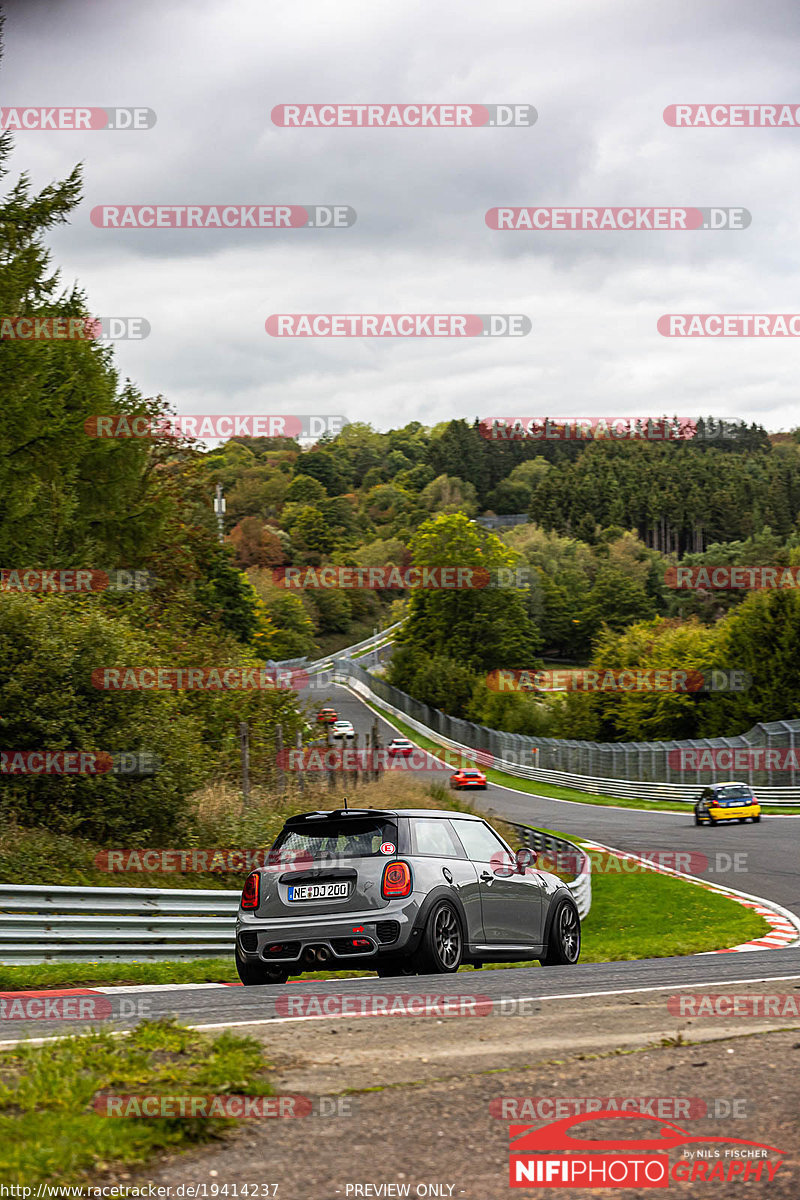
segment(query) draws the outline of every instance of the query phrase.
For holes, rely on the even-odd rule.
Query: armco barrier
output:
[[[309,674],[315,674],[323,670],[331,668],[340,662],[348,659],[362,652],[378,649],[392,643],[394,633],[403,624],[399,621],[360,642],[344,648],[328,656],[309,663],[306,658],[268,662],[267,666],[282,669],[301,668]]]
[[[234,942],[234,923],[239,901],[239,891],[102,887],[1,885],[0,890],[0,962],[9,966],[49,961],[97,961],[180,960],[231,955]]]
[[[52,961],[97,961],[186,960],[233,955],[234,924],[239,902],[239,891],[213,890],[20,885],[0,884],[0,964],[20,965]],[[527,826],[516,826],[523,841],[538,852],[584,854],[571,843]],[[588,912],[591,901],[590,875],[582,870],[568,886],[574,894],[581,918]]]
[[[439,744],[460,750],[479,751],[490,755],[494,768],[517,777],[614,797],[693,803],[706,783],[734,776],[754,787],[761,802],[779,806],[800,805],[800,786],[769,786],[755,778],[756,772],[684,772],[697,778],[687,781],[656,781],[648,779],[648,761],[676,749],[708,749],[723,744],[737,748],[764,745],[757,738],[780,732],[792,750],[800,728],[800,721],[783,721],[760,726],[739,737],[663,743],[633,744],[611,744],[580,743],[564,739],[528,737],[495,730],[456,718],[425,705],[367,671],[357,663],[346,660],[335,664],[334,679],[346,684],[381,710],[396,716],[417,732]],[[575,751],[588,754],[592,749],[606,752],[605,764],[612,774],[595,775],[527,765],[534,753],[555,757]],[[657,769],[650,762],[650,773]],[[791,779],[794,772],[784,772]]]

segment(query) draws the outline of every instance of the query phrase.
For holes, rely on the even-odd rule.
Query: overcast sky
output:
[[[144,315],[153,329],[144,343],[118,343],[117,364],[146,394],[163,393],[181,413],[339,413],[386,430],[414,419],[430,424],[453,417],[705,414],[762,421],[769,429],[796,427],[800,339],[666,339],[656,331],[657,317],[670,312],[798,312],[798,176],[800,129],[674,129],[661,116],[672,103],[800,103],[799,8],[790,0],[691,0],[664,5],[626,0],[444,0],[390,4],[364,0],[302,0],[292,5],[251,0],[8,0],[2,105],[142,105],[157,111],[157,125],[149,131],[24,132],[16,135],[11,179],[26,169],[37,187],[65,175],[78,160],[85,164],[85,197],[71,224],[49,239],[65,284],[80,283],[97,315]],[[495,205],[741,205],[752,213],[752,226],[738,232],[496,232],[486,228],[484,213]],[[532,129],[286,129],[271,124],[273,105],[306,102],[529,103],[539,112]],[[533,332],[519,339],[274,339],[263,330],[267,315],[289,313],[525,313]],[[356,209],[357,224],[341,230],[112,230],[93,227],[88,216],[95,204],[340,204]]]

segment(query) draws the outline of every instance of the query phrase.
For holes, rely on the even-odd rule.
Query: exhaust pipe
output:
[[[331,958],[331,951],[325,946],[307,946],[303,953],[303,961],[308,965],[319,964],[328,962]]]

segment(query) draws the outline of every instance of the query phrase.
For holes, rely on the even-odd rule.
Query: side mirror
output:
[[[516,860],[517,870],[524,875],[526,869],[535,863],[537,855],[531,848],[524,846],[518,849],[516,853]]]

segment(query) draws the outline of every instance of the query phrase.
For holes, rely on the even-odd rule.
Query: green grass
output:
[[[731,899],[675,877],[649,872],[592,875],[592,906],[583,923],[583,947],[581,962],[601,962],[683,955],[723,949],[749,941],[769,931],[766,919]]]
[[[535,794],[548,798],[604,806],[678,813],[685,815],[691,810],[688,804],[677,807],[670,801],[654,801],[636,798],[621,798],[596,794],[522,778],[491,768],[481,767],[489,781],[521,792]],[[436,752],[443,748],[440,744],[421,734],[393,714],[388,714],[378,706],[360,696],[361,701],[394,726],[403,734],[422,748]],[[800,807],[762,805],[762,812],[766,814],[800,814]]]
[[[132,1033],[121,1036],[95,1032],[36,1047],[22,1045],[0,1053],[0,1176],[4,1184],[75,1183],[98,1182],[98,1175],[112,1163],[136,1166],[159,1154],[218,1137],[231,1120],[214,1118],[125,1119],[101,1116],[92,1109],[92,1099],[99,1093],[194,1095],[225,1094],[271,1095],[263,1049],[256,1040],[225,1033],[213,1039],[164,1020],[140,1024]]]
[[[50,962],[17,966],[0,965],[0,991],[8,991],[117,985],[217,982],[238,981],[232,955],[227,959],[217,958],[204,960],[151,962]]]

